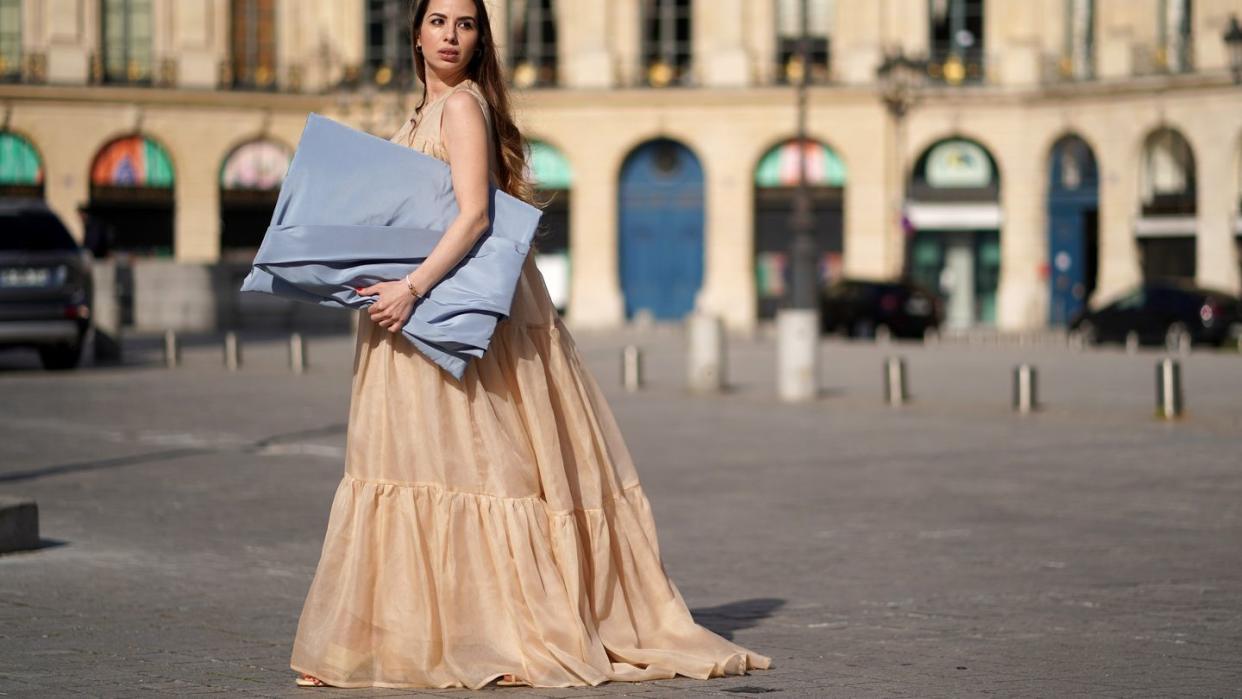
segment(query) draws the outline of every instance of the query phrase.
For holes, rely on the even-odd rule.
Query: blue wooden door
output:
[[[702,284],[704,224],[702,168],[697,158],[689,149],[676,142],[662,139],[641,145],[626,159],[621,175],[619,205],[619,268],[627,318],[642,309],[649,310],[656,319],[680,319],[693,309],[695,296]]]
[[[1096,226],[1098,206],[1098,173],[1094,157],[1088,145],[1077,136],[1066,136],[1054,145],[1050,159],[1048,201],[1048,263],[1050,299],[1049,322],[1052,326],[1067,326],[1084,306],[1095,286],[1098,247]]]

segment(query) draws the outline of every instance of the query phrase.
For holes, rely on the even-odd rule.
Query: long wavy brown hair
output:
[[[474,0],[477,15],[478,41],[477,50],[467,65],[466,76],[480,86],[491,109],[492,135],[497,157],[497,183],[500,189],[517,198],[537,206],[542,204],[536,200],[533,183],[526,176],[526,140],[514,121],[506,82],[501,68],[496,45],[486,7],[482,0]],[[416,49],[419,30],[427,12],[430,0],[412,0],[410,15],[410,38],[417,76],[424,86],[421,99],[415,109],[416,119],[427,104],[426,64],[421,52]]]

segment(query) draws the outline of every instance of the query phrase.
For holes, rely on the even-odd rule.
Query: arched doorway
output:
[[[1194,281],[1196,272],[1197,193],[1194,155],[1188,142],[1179,132],[1170,128],[1161,128],[1152,132],[1144,141],[1141,180],[1141,213],[1135,229],[1142,272],[1145,280],[1169,279]]]
[[[1070,135],[1055,142],[1050,154],[1048,200],[1048,225],[1050,300],[1049,321],[1052,326],[1066,326],[1084,306],[1096,287],[1098,264],[1098,170],[1094,156],[1088,144],[1078,136]]]
[[[791,139],[769,150],[761,159],[755,171],[754,228],[754,251],[758,318],[772,318],[783,301],[790,281],[789,251],[794,233],[791,221],[802,161],[805,157],[814,226],[813,232],[821,286],[840,277],[843,266],[843,195],[847,177],[845,166],[834,150],[819,142]]]
[[[536,186],[536,196],[542,202],[546,202],[539,230],[534,241],[536,263],[548,289],[550,297],[560,313],[565,314],[568,308],[571,275],[570,254],[569,214],[573,175],[569,162],[558,149],[542,141],[532,140],[529,144],[528,165],[530,169],[529,176]]]
[[[697,157],[684,145],[668,139],[658,139],[638,146],[626,159],[621,170],[619,200],[619,268],[627,318],[643,310],[658,319],[678,319],[693,310],[695,297],[702,283],[704,242],[704,197],[703,170]]]
[[[954,328],[996,324],[996,299],[1000,270],[1000,242],[999,173],[992,155],[977,142],[960,138],[950,138],[932,145],[917,160],[907,192],[906,215],[913,230],[906,251],[906,269],[913,280],[939,293],[945,300],[946,326]]]
[[[273,213],[281,184],[287,172],[292,154],[287,146],[269,139],[257,139],[241,144],[225,158],[220,170],[221,259],[249,263],[259,248]]]
[[[32,143],[22,136],[10,131],[2,131],[0,135],[0,196],[40,198],[44,197],[44,171],[41,157]]]
[[[173,171],[167,150],[146,136],[132,135],[109,142],[96,156],[90,170],[90,214],[113,228],[112,252],[124,256],[147,256],[170,257],[174,254],[174,210]]]

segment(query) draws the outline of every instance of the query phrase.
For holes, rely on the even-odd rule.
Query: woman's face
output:
[[[419,41],[423,58],[428,68],[443,79],[453,77],[465,70],[473,57],[479,41],[478,21],[474,0],[431,0],[419,31]]]

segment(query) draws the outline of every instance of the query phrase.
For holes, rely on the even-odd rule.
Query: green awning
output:
[[[572,188],[573,175],[569,162],[558,149],[541,141],[533,140],[529,143],[530,149],[529,166],[536,184],[537,188],[545,190],[568,190]]]
[[[811,186],[844,187],[847,180],[846,167],[834,150],[823,144],[812,141],[805,141],[800,144],[795,140],[790,140],[769,150],[760,161],[755,173],[755,183],[757,187],[782,187],[797,186],[800,176],[799,170],[802,158],[806,158],[807,181]]]
[[[32,144],[23,137],[11,132],[0,132],[0,185],[14,185],[37,186],[42,184],[44,175],[41,159]]]

